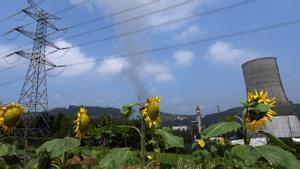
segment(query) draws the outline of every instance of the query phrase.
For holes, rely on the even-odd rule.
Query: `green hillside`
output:
[[[162,111],[161,115],[162,123],[163,126],[176,126],[185,125],[190,126],[192,121],[195,121],[196,117],[196,115],[184,115],[180,114],[164,113]],[[106,115],[110,115],[112,118],[117,119],[122,119],[123,117],[120,111],[120,109],[111,107],[88,106],[87,106],[88,113],[91,118],[97,118]],[[222,118],[226,118],[226,117],[241,113],[243,108],[239,107],[235,107],[237,108],[232,108],[227,110],[220,113],[215,113],[209,114],[203,117],[202,121],[205,126],[219,122]],[[68,114],[73,114],[79,110],[79,106],[73,105],[71,105],[67,108],[55,108],[51,110],[51,114],[54,115],[58,115],[59,113]],[[300,104],[293,104],[297,117],[300,119]]]

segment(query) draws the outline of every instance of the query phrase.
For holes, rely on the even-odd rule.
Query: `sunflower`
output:
[[[74,132],[76,135],[74,136],[80,139],[84,138],[85,134],[86,131],[90,122],[89,116],[87,115],[87,111],[84,107],[80,107],[80,109],[78,113],[77,114],[77,119],[73,122],[75,122],[75,128]]]
[[[224,145],[225,143],[225,141],[223,137],[217,137],[216,140],[217,143],[221,145]]]
[[[23,108],[20,104],[11,102],[9,105],[5,105],[0,107],[0,127],[2,127],[5,133],[6,132],[9,134],[13,132],[13,131],[17,126],[20,122],[22,118],[22,114],[24,113],[24,109]]]
[[[202,148],[206,147],[205,146],[205,141],[203,139],[199,139],[198,141],[197,139],[197,144]]]
[[[248,94],[247,101],[249,104],[252,103],[260,103],[268,105],[272,107],[275,107],[276,102],[276,98],[275,97],[271,99],[268,98],[268,91],[262,91],[258,92],[256,89],[254,92],[249,92]]]
[[[248,111],[245,112],[246,120],[246,127],[253,131],[258,130],[256,129],[262,126],[265,126],[270,119],[270,122],[275,114],[276,116],[276,111],[275,113],[272,109],[274,106],[275,108],[276,100],[275,98],[269,99],[268,97],[268,93],[266,90],[265,92],[263,91],[258,92],[256,89],[254,92],[250,92],[249,91],[247,100],[248,104]],[[266,105],[270,107],[268,110],[262,112],[256,107],[261,104],[262,104]]]
[[[149,128],[151,128],[153,126],[158,126],[160,121],[160,97],[149,97],[143,107],[141,111],[145,122],[148,124]]]

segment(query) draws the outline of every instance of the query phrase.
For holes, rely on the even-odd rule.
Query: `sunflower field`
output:
[[[169,128],[161,127],[160,97],[149,97],[145,103],[140,102],[127,104],[122,107],[122,113],[124,117],[129,119],[134,112],[138,111],[139,118],[130,122],[130,119],[125,123],[113,123],[109,118],[97,123],[93,122],[89,116],[88,111],[83,105],[74,116],[73,121],[64,121],[63,126],[71,126],[71,131],[65,137],[49,138],[34,138],[39,141],[30,141],[31,137],[21,138],[13,136],[14,131],[21,121],[24,114],[24,108],[18,103],[9,103],[0,107],[0,126],[2,129],[2,134],[0,140],[0,169],[111,169],[156,169],[160,168],[191,169],[300,169],[300,163],[297,157],[299,153],[295,146],[290,146],[283,140],[261,130],[261,127],[267,125],[277,113],[273,110],[276,106],[276,98],[268,98],[268,93],[263,91],[254,91],[249,93],[247,99],[242,104],[244,108],[243,112],[216,124],[209,126],[202,131],[199,139],[194,139],[194,142],[190,145],[191,153],[183,153],[182,149],[186,146],[183,138],[177,135]],[[232,144],[230,140],[226,137],[226,134],[238,131],[242,134],[243,140],[243,144]],[[260,136],[267,138],[268,144],[257,146],[251,146],[251,139]],[[62,130],[68,130],[69,127]]]

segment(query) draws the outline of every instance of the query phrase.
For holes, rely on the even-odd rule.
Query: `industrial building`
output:
[[[268,90],[270,98],[276,97],[277,102],[275,110],[277,114],[270,123],[266,126],[261,129],[265,131],[271,133],[279,138],[283,138],[300,137],[300,124],[298,119],[295,114],[295,112],[292,107],[284,90],[279,71],[276,57],[263,57],[265,58],[260,58],[252,60],[247,62],[242,65],[243,72],[246,85],[246,89],[247,93],[251,91],[257,90],[259,91],[264,90]]]

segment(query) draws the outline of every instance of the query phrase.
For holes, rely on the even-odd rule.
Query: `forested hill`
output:
[[[185,115],[179,114],[165,113],[161,113],[162,125],[165,126],[172,126],[187,125],[187,126],[191,125],[191,121],[195,121],[196,117],[195,115]],[[116,119],[122,119],[123,117],[120,111],[120,109],[111,107],[88,106],[87,106],[86,106],[88,113],[91,118],[97,118],[105,115],[109,115]],[[209,114],[203,117],[202,121],[205,126],[219,122],[222,118],[225,118],[242,112],[242,108],[240,107],[235,107],[237,108],[232,108],[227,110],[220,113],[217,113]],[[60,113],[67,114],[73,114],[79,111],[79,106],[71,105],[67,108],[55,108],[51,110],[51,115],[56,115]],[[293,104],[294,108],[299,119],[300,119],[300,104]]]
[[[183,125],[191,125],[191,121],[195,121],[196,119],[196,115],[185,115],[167,114],[163,114],[162,116],[163,122],[162,122],[164,126]],[[203,117],[202,122],[205,126],[213,124],[218,122],[224,118],[238,114],[242,112],[243,108],[241,107],[235,107],[237,108],[232,108],[227,110],[220,113],[214,113],[206,115]],[[298,115],[298,119],[300,119],[300,104],[293,104],[294,109],[296,112],[297,117]]]
[[[88,111],[89,116],[92,118],[96,118],[101,116],[108,115],[112,116],[114,118],[118,118],[116,119],[122,118],[122,114],[120,113],[120,109],[111,107],[107,107],[91,106],[86,106],[86,108]],[[61,108],[55,108],[50,111],[50,114],[55,115],[53,116],[60,114],[58,113],[69,114],[73,114],[77,112],[78,112],[80,106],[72,105],[68,106],[70,107],[65,108],[59,107]]]

